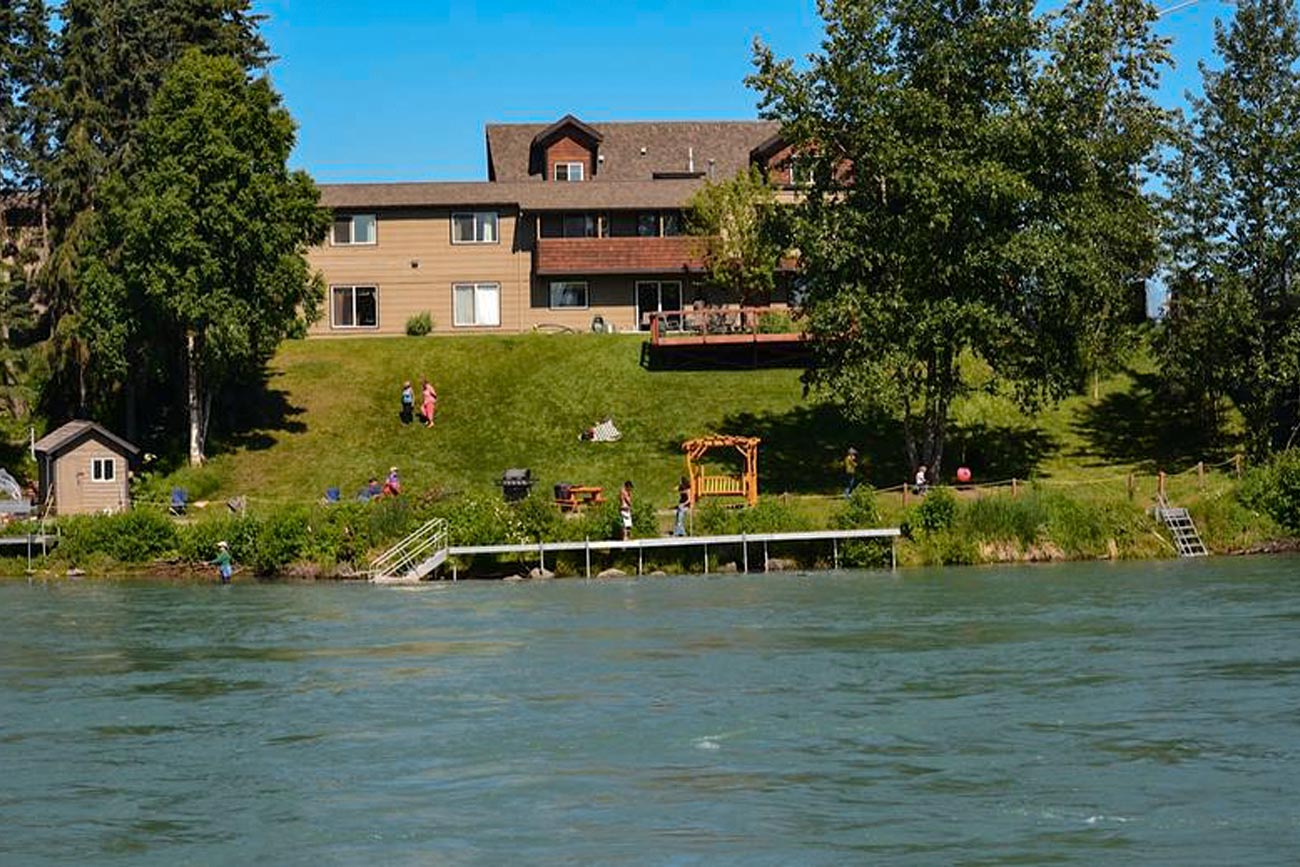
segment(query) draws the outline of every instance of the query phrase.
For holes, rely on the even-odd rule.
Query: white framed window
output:
[[[813,182],[813,164],[811,158],[805,155],[792,155],[788,162],[790,186],[803,187],[811,186]]]
[[[475,212],[471,213],[453,213],[451,220],[451,240],[452,244],[499,243],[498,216],[497,212]]]
[[[331,314],[331,327],[336,328],[378,328],[378,288],[374,286],[332,286],[330,302]]]
[[[116,477],[116,458],[108,457],[106,458],[92,458],[92,481],[99,482],[113,482]]]
[[[558,162],[554,164],[554,180],[559,181],[582,181],[584,178],[584,171],[585,167],[582,162]]]
[[[588,292],[588,284],[583,281],[553,281],[550,285],[550,309],[587,309],[589,305]]]
[[[500,284],[491,282],[476,283],[467,282],[453,284],[453,322],[456,327],[495,327],[500,325]]]
[[[331,235],[331,243],[336,246],[363,245],[373,245],[377,243],[377,220],[374,214],[336,215]]]

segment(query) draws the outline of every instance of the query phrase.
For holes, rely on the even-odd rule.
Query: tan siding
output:
[[[59,515],[82,514],[121,510],[129,504],[128,461],[120,454],[92,438],[58,455],[54,472],[56,478],[55,485],[56,510]],[[115,479],[111,482],[95,482],[92,477],[92,462],[93,458],[111,458],[115,463]]]
[[[455,209],[454,213],[497,210],[500,241],[494,244],[451,244],[451,209],[422,209],[378,214],[375,245],[322,246],[309,251],[309,264],[321,272],[327,285],[369,285],[378,286],[379,328],[335,328],[331,326],[328,291],[321,318],[310,331],[315,335],[403,334],[407,318],[428,310],[439,333],[486,330],[517,331],[529,327],[518,318],[527,298],[530,258],[528,252],[517,248],[515,233],[517,221],[515,213],[487,207],[475,209]],[[452,284],[459,282],[494,282],[500,284],[501,307],[499,328],[458,328],[453,325]]]

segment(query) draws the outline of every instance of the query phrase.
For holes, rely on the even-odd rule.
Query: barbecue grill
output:
[[[524,499],[529,495],[533,482],[530,469],[524,468],[511,468],[504,471],[501,479],[498,484],[502,487],[504,499],[508,502],[516,502]]]

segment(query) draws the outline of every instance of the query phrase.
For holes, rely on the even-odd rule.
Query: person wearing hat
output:
[[[227,542],[223,540],[218,542],[217,547],[217,555],[215,559],[209,562],[209,565],[215,565],[218,567],[221,583],[226,584],[230,583],[232,572],[232,562]]]
[[[385,497],[397,497],[400,493],[400,480],[398,474],[398,467],[391,467],[382,492]]]
[[[853,447],[849,447],[844,460],[844,469],[846,484],[844,491],[844,495],[846,499],[850,498],[854,490],[859,485],[858,468],[858,451]]]

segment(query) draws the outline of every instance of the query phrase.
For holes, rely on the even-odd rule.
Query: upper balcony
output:
[[[618,237],[540,238],[535,241],[534,258],[534,272],[538,275],[567,275],[701,272],[704,268],[698,252],[698,240],[687,235],[662,237]]]

